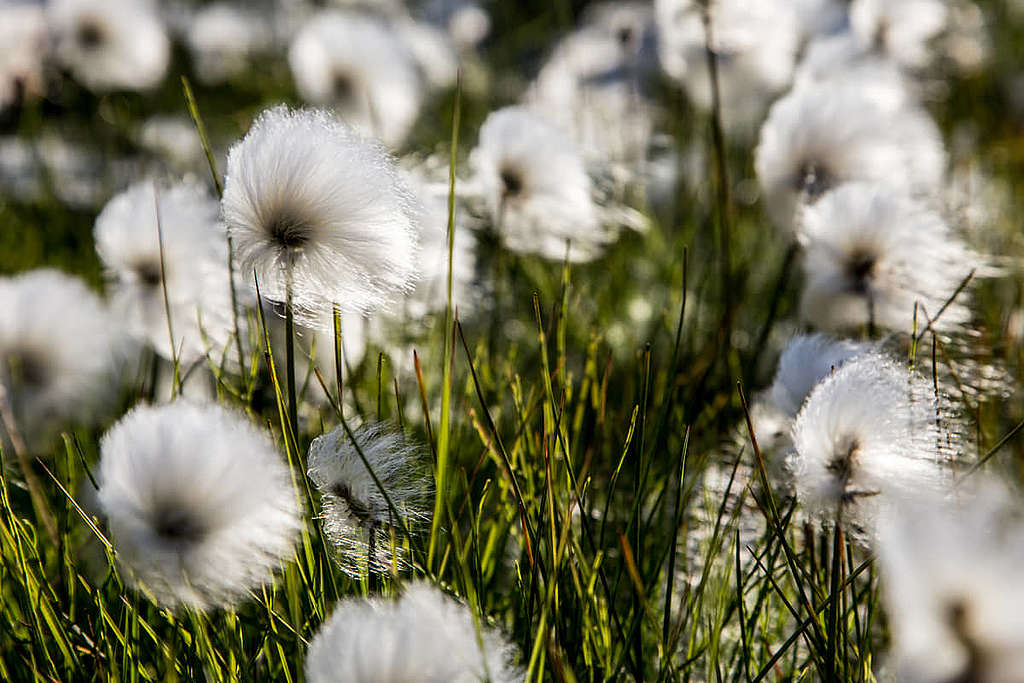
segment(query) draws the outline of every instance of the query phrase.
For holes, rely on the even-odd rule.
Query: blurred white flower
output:
[[[47,30],[45,13],[42,5],[14,3],[0,6],[0,111],[12,106],[18,106],[25,101],[42,96],[45,88],[43,66],[47,53]]]
[[[512,664],[517,652],[500,632],[482,623],[478,625],[470,609],[446,596],[441,590],[425,582],[408,585],[400,600],[350,598],[339,603],[328,621],[323,625],[310,645],[306,659],[306,675],[310,683],[402,683],[408,681],[427,683],[471,683],[485,680],[494,683],[512,683],[524,680],[524,673]]]
[[[795,230],[799,204],[814,202],[828,190],[848,181],[874,181],[907,193],[928,194],[939,189],[945,172],[946,158],[941,136],[934,122],[921,110],[910,107],[894,110],[883,107],[873,97],[847,85],[823,83],[816,86],[796,89],[775,103],[761,129],[760,140],[755,153],[755,168],[765,196],[768,211],[778,226],[788,230]]]
[[[934,318],[945,304],[946,308],[931,327],[938,331],[952,331],[970,320],[969,295],[965,291],[946,304],[974,268],[979,278],[989,272],[980,255],[973,252],[956,236],[939,213],[926,204],[881,185],[869,183],[847,183],[825,194],[817,203],[805,208],[798,239],[804,250],[805,280],[800,304],[802,318],[819,329],[849,329],[866,325],[907,332],[913,328],[915,302],[924,308],[918,311],[918,330],[927,325],[927,316]]]
[[[596,188],[577,149],[566,135],[524,107],[506,107],[490,114],[481,127],[477,147],[470,153],[469,163],[473,176],[469,184],[469,192],[481,198],[492,222],[506,247],[517,252],[538,254],[548,259],[563,260],[567,253],[570,261],[587,261],[598,257],[605,246],[615,240],[623,222],[615,220],[611,212],[595,202]]]
[[[354,431],[355,445],[342,425],[314,439],[309,449],[308,474],[323,496],[322,519],[325,533],[339,551],[338,560],[342,570],[356,578],[366,571],[384,572],[405,567],[403,547],[407,541],[402,531],[429,517],[432,477],[422,446],[407,439],[397,428],[381,423],[366,423]],[[362,451],[373,473],[368,470],[357,449]]]
[[[110,408],[119,388],[117,372],[120,359],[121,332],[98,296],[79,279],[52,269],[39,269],[0,279],[0,383],[6,388],[17,426],[30,447],[44,445],[37,442],[48,438],[55,429],[76,422],[90,422]]]
[[[219,2],[202,7],[193,17],[186,36],[186,42],[192,53],[199,80],[207,84],[218,84],[243,73],[250,65],[252,57],[269,49],[272,38],[270,28],[262,17],[243,6]]]
[[[805,43],[819,37],[829,36],[841,30],[848,23],[847,8],[844,0],[793,0],[799,27],[801,39]]]
[[[789,0],[718,0],[710,5],[711,48],[716,56],[723,124],[732,135],[742,138],[753,137],[766,107],[776,95],[786,89],[792,78],[801,36],[796,6]],[[711,108],[712,98],[701,4],[695,0],[655,0],[659,34],[659,51],[664,69],[670,77],[682,83],[694,104],[706,111]]]
[[[879,559],[883,577],[882,585],[893,641],[892,660],[900,681],[923,683],[938,681],[975,681],[981,683],[1020,683],[1024,674],[1024,585],[1020,569],[1024,560],[1024,527],[1020,506],[1002,484],[986,479],[969,486],[962,486],[956,501],[928,500],[898,507],[880,525]]]
[[[491,21],[489,13],[476,0],[428,0],[423,9],[424,18],[447,31],[459,51],[467,51],[475,48],[487,37],[491,29]]]
[[[336,304],[345,312],[366,313],[391,303],[411,287],[416,278],[415,263],[419,209],[386,151],[324,111],[290,110],[283,106],[263,111],[244,138],[230,149],[222,205],[224,218],[234,238],[241,272],[251,274],[255,268],[263,296],[282,303],[290,297],[297,319],[308,326],[319,325]]]
[[[289,50],[288,59],[299,93],[305,101],[316,105],[333,107],[342,119],[365,134],[380,138],[389,147],[396,148],[402,145],[419,114],[424,94],[416,59],[396,33],[379,19],[353,11],[328,10],[318,14],[308,22],[296,37]]]
[[[651,51],[653,25],[649,10],[626,11],[634,6],[628,3],[620,8],[597,7],[605,11],[596,13],[595,22],[571,33],[557,43],[526,95],[526,104],[570,135],[586,156],[602,161],[633,162],[644,159],[653,127],[652,107],[642,92],[642,76],[647,53]]]
[[[170,57],[170,40],[153,4],[148,0],[54,0],[47,4],[48,20],[55,35],[57,59],[87,88],[99,92],[114,90],[148,90],[158,85],[166,73]]]
[[[840,84],[857,92],[865,99],[870,100],[886,111],[895,111],[914,105],[917,101],[920,87],[890,58],[871,51],[864,51],[852,33],[846,31],[814,40],[808,44],[794,77],[794,88],[813,88],[822,84]]]
[[[177,170],[200,169],[206,162],[201,140],[194,123],[188,118],[163,115],[156,115],[145,120],[139,129],[138,142],[144,148],[160,156]]]
[[[866,354],[847,361],[815,387],[795,419],[792,434],[794,449],[787,460],[799,502],[811,513],[829,522],[838,519],[854,533],[872,538],[880,507],[927,493],[941,494],[952,482],[951,462],[962,450],[958,424],[943,397],[935,395],[931,383],[880,354]]]
[[[192,363],[208,353],[217,365],[225,352],[234,362],[232,337],[234,329],[225,229],[218,219],[219,204],[203,186],[188,181],[162,188],[149,181],[141,181],[111,199],[96,219],[94,234],[96,249],[109,275],[111,306],[134,336],[151,345],[161,357]],[[163,242],[163,263],[171,321],[169,330],[164,295],[160,245],[161,233]],[[172,354],[170,332],[175,336]]]
[[[457,81],[459,62],[456,47],[447,33],[441,29],[428,23],[418,22],[408,18],[404,18],[394,22],[394,30],[400,40],[410,52],[430,88],[438,90],[453,87]]]
[[[269,438],[243,415],[216,405],[179,401],[162,407],[136,407],[105,434],[100,444],[99,499],[111,530],[118,559],[136,583],[142,585],[159,604],[171,607],[185,605],[201,609],[232,606],[263,584],[271,583],[279,563],[290,559],[302,525],[301,512],[289,471]]]
[[[947,0],[852,0],[850,7],[850,25],[863,49],[875,51],[889,56],[902,66],[909,69],[920,69],[928,66],[936,54],[931,43],[946,27],[949,14]]]

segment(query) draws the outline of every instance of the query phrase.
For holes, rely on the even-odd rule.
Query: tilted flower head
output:
[[[255,268],[262,294],[274,301],[286,301],[290,292],[297,320],[319,325],[335,304],[345,311],[365,313],[393,302],[416,281],[415,258],[419,227],[417,203],[399,175],[392,159],[380,146],[365,139],[324,111],[292,110],[282,106],[267,110],[255,121],[246,136],[229,150],[222,213],[234,240],[240,271],[251,274]]]
[[[1024,526],[1019,501],[1014,501],[1004,486],[994,481],[983,480],[959,487],[955,501],[930,500],[916,501],[895,508],[880,527],[879,552],[883,592],[893,639],[892,661],[900,682],[929,683],[936,681],[975,681],[981,683],[1007,683],[1024,681],[1024,583],[1020,569],[1024,559]]]
[[[234,329],[225,229],[218,219],[219,204],[204,187],[188,181],[163,188],[152,182],[142,180],[110,200],[96,219],[94,233],[96,249],[110,277],[111,306],[134,336],[150,344],[164,358],[193,362],[209,351],[215,362],[234,349],[231,340]],[[171,320],[169,331],[164,295],[164,273]],[[174,354],[171,348],[171,330],[174,336]],[[161,238],[164,267],[161,271]]]
[[[872,536],[880,507],[923,493],[943,491],[951,482],[950,462],[962,449],[959,426],[943,397],[936,397],[930,382],[881,355],[867,354],[848,361],[813,389],[796,418],[792,434],[794,449],[788,460],[798,499],[806,509],[828,521],[838,518],[856,532]]]
[[[244,416],[214,404],[199,404],[180,400],[167,406],[135,408],[106,433],[101,442],[100,484],[99,499],[111,531],[119,562],[127,568],[132,578],[163,606],[185,605],[201,609],[234,605],[250,591],[272,581],[277,566],[291,557],[303,521],[288,469],[269,438]]]
[[[477,625],[470,608],[454,601],[437,588],[425,582],[410,584],[399,600],[351,598],[341,602],[310,644],[305,665],[307,679],[312,683],[401,683],[412,681],[427,683],[473,683],[486,680],[495,683],[511,683],[523,680],[523,672],[511,664],[517,652],[500,632],[483,624]]]
[[[469,51],[475,49],[487,36],[491,29],[491,19],[489,14],[477,0],[427,0],[421,8],[424,19],[446,30],[459,51]]]
[[[364,565],[374,572],[388,571],[394,565],[402,565],[403,532],[427,516],[431,487],[431,477],[421,446],[408,440],[395,428],[379,423],[368,423],[354,431],[355,444],[342,425],[315,439],[310,447],[308,475],[323,495],[323,523],[326,534],[339,549],[338,560],[343,570],[354,576],[361,576]],[[358,451],[367,459],[365,464]],[[392,544],[392,531],[396,535]]]
[[[927,67],[935,54],[929,43],[947,27],[949,1],[945,0],[852,0],[850,7],[850,26],[863,49],[875,51],[888,56],[905,68],[916,69]]]
[[[718,0],[710,5],[711,48],[716,55],[722,119],[731,134],[752,137],[768,103],[788,86],[792,77],[799,45],[801,27],[795,5],[789,0]],[[712,91],[707,63],[705,30],[702,15],[702,3],[692,0],[659,0],[655,3],[659,32],[659,52],[666,74],[683,84],[691,100],[701,109],[708,110],[712,107]]]
[[[48,4],[48,15],[56,40],[56,57],[71,73],[89,89],[99,92],[114,90],[147,90],[158,85],[166,73],[170,57],[170,40],[153,4],[148,0],[56,0]]]
[[[482,199],[493,223],[506,247],[513,251],[538,254],[546,258],[562,260],[568,252],[570,261],[586,261],[597,257],[606,245],[615,239],[619,227],[603,222],[600,208],[594,201],[595,188],[577,148],[567,136],[524,107],[507,107],[490,114],[481,127],[477,147],[471,152],[469,163],[473,173],[472,188]]]
[[[30,446],[66,422],[89,421],[110,404],[115,395],[120,331],[98,296],[79,279],[52,269],[40,269],[0,279],[0,382],[14,411],[17,425]]]
[[[932,120],[921,110],[910,107],[894,110],[883,106],[872,96],[846,84],[821,83],[816,86],[794,90],[773,105],[763,126],[755,156],[755,169],[772,219],[781,229],[794,230],[798,221],[798,206],[815,202],[827,190],[849,181],[873,181],[910,193],[929,193],[939,189],[945,172],[946,157],[939,131]]]
[[[807,322],[821,329],[847,329],[865,325],[909,332],[914,324],[915,302],[919,307],[917,317],[919,329],[934,317],[933,330],[952,331],[970,319],[969,296],[964,292],[950,300],[974,268],[978,276],[988,272],[981,259],[956,236],[936,210],[895,190],[874,184],[848,183],[826,194],[815,204],[805,209],[798,239],[805,252],[804,266],[806,275],[801,301],[801,315]]]
[[[423,86],[413,54],[385,23],[368,15],[352,11],[328,10],[315,15],[297,35],[289,50],[289,63],[300,95],[311,104],[333,107],[342,119],[365,134],[380,138],[388,146],[394,148],[402,144],[419,114],[423,97]]]

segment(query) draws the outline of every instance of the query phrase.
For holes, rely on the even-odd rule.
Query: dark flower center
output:
[[[330,489],[330,493],[344,502],[350,513],[356,520],[360,526],[368,526],[376,524],[371,508],[354,497],[349,486],[344,482],[338,482]]]
[[[268,223],[267,231],[271,240],[281,249],[291,252],[302,251],[309,243],[313,236],[313,228],[307,222],[286,213],[280,213]]]
[[[162,281],[161,268],[159,263],[146,261],[140,262],[134,265],[133,269],[139,281],[144,285],[148,287],[158,287]]]
[[[154,531],[159,538],[169,542],[196,542],[202,539],[206,532],[204,526],[188,511],[180,508],[168,507],[158,511],[154,519]]]
[[[338,71],[333,74],[332,81],[332,90],[334,99],[339,102],[348,102],[352,100],[355,94],[355,83],[351,75],[343,71]]]
[[[7,354],[6,360],[13,380],[25,388],[38,389],[44,387],[48,382],[49,374],[45,360],[37,353],[27,349],[16,349]]]
[[[846,271],[852,282],[852,290],[859,294],[866,294],[868,289],[869,282],[873,275],[877,262],[876,257],[867,251],[859,250],[851,254],[846,264]]]
[[[796,178],[797,189],[802,192],[809,201],[815,201],[835,185],[835,180],[830,172],[821,164],[814,162],[808,162],[801,167]]]
[[[78,27],[76,36],[78,44],[85,50],[95,50],[104,42],[105,38],[104,31],[101,25],[95,20],[89,19],[81,22]]]
[[[616,34],[617,39],[620,45],[624,47],[627,47],[631,45],[634,39],[634,32],[631,26],[624,26],[619,28]]]
[[[503,186],[503,195],[506,197],[517,197],[522,193],[524,184],[522,174],[516,169],[509,167],[503,167],[500,171],[499,175]]]
[[[963,646],[967,654],[967,661],[963,669],[946,683],[978,683],[988,679],[985,675],[985,657],[977,640],[970,632],[968,605],[961,599],[955,599],[947,606],[947,617],[949,625],[958,642]]]
[[[826,470],[835,475],[844,489],[851,476],[855,462],[860,446],[859,440],[855,438],[848,438],[846,442],[826,465]]]

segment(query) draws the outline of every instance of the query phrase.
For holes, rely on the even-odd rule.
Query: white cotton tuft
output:
[[[879,553],[884,601],[892,634],[891,661],[900,681],[915,683],[939,681],[1019,682],[1024,671],[1024,584],[1020,569],[1024,560],[1024,521],[1020,504],[1000,481],[981,479],[959,486],[955,501],[928,500],[900,506],[887,515],[880,531]]]
[[[822,334],[797,335],[791,339],[780,357],[777,371],[772,384],[768,391],[768,397],[778,409],[791,418],[795,418],[807,397],[820,382],[847,361],[868,352],[874,347],[870,344],[834,339]]]
[[[799,221],[798,209],[802,205],[812,203],[828,190],[849,181],[873,181],[907,193],[930,194],[940,189],[945,173],[946,157],[940,133],[926,113],[916,108],[906,107],[897,110],[884,106],[875,97],[848,84],[827,82],[794,90],[773,105],[762,128],[755,156],[755,168],[772,219],[781,228],[794,231]]]
[[[524,673],[512,664],[516,651],[500,632],[476,620],[468,607],[454,601],[437,588],[424,581],[408,586],[403,596],[397,600],[351,598],[341,602],[310,644],[305,665],[307,679],[312,683],[402,683],[410,681],[425,683],[473,683],[486,680],[495,683],[512,683],[524,680]]]
[[[9,107],[19,107],[26,101],[43,95],[45,91],[44,61],[47,56],[47,30],[45,13],[42,6],[35,4],[8,4],[0,5],[0,112]]]
[[[849,183],[825,194],[816,204],[805,208],[798,239],[804,250],[805,280],[800,304],[802,318],[819,329],[841,330],[866,326],[908,332],[913,328],[916,302],[918,329],[923,329],[931,318],[934,330],[951,332],[970,320],[969,294],[962,291],[952,298],[974,269],[979,277],[990,273],[980,256],[972,251],[954,234],[940,214],[923,202],[909,198],[897,190],[869,183]]]
[[[153,3],[148,0],[55,0],[47,4],[48,19],[55,38],[55,50],[58,61],[89,89],[98,92],[117,90],[151,90],[163,80],[170,60],[170,39]]]
[[[492,223],[507,248],[520,253],[537,254],[552,260],[563,260],[568,252],[569,261],[580,262],[597,258],[608,244],[615,240],[623,224],[613,219],[612,213],[597,205],[594,198],[597,191],[579,152],[568,136],[524,107],[513,106],[501,109],[490,114],[481,127],[477,146],[470,154],[469,164],[473,174],[469,192],[480,197]]]
[[[931,44],[945,29],[948,21],[950,3],[946,0],[852,0],[849,12],[851,28],[863,50],[885,54],[907,69],[920,69],[928,66],[936,53]]]
[[[90,422],[111,406],[119,385],[116,374],[122,342],[120,329],[98,296],[79,279],[52,269],[41,269],[0,278],[0,386],[7,394],[18,429],[29,447],[40,446],[58,428],[74,422]]]
[[[394,31],[380,20],[355,11],[327,10],[314,16],[296,36],[289,50],[288,59],[298,92],[306,102],[319,106],[332,106],[340,118],[366,135],[376,137],[392,148],[401,147],[420,113],[424,91],[415,56]]]
[[[322,324],[336,304],[342,311],[363,314],[394,303],[416,281],[416,248],[419,230],[419,208],[387,152],[323,110],[291,110],[282,106],[267,110],[255,121],[246,136],[229,151],[222,207],[224,219],[234,240],[240,271],[250,276],[255,269],[262,295],[273,301],[286,302],[290,293],[297,320],[309,326]]]
[[[192,19],[185,39],[194,60],[199,80],[208,85],[215,85],[243,74],[250,65],[253,57],[268,50],[272,41],[271,29],[263,18],[243,6],[218,1],[201,8]]]
[[[963,452],[959,426],[945,397],[935,395],[931,383],[885,357],[874,353],[851,359],[822,381],[810,394],[796,418],[792,432],[794,448],[787,461],[799,502],[812,514],[826,521],[839,521],[869,541],[875,533],[879,509],[929,492],[940,496],[952,482],[951,462]]]
[[[421,445],[407,439],[397,428],[381,423],[368,423],[354,430],[355,444],[342,425],[315,439],[310,446],[308,475],[323,495],[322,519],[326,535],[339,548],[338,560],[342,570],[356,578],[367,571],[384,572],[404,567],[405,532],[428,517],[432,479]],[[359,455],[360,450],[367,463]]]
[[[289,470],[268,436],[242,415],[213,404],[199,404],[181,400],[167,406],[135,408],[105,434],[100,444],[99,499],[111,531],[118,560],[127,569],[133,580],[161,605],[172,607],[184,605],[200,609],[232,606],[261,585],[271,583],[278,565],[290,559],[303,522]]]
[[[774,97],[787,88],[792,78],[801,35],[801,27],[796,7],[791,0],[718,0],[710,5],[711,49],[715,52],[723,124],[732,136],[752,137],[765,109]],[[691,100],[702,110],[711,110],[712,92],[707,61],[707,43],[702,14],[702,4],[694,0],[656,0],[655,5],[659,34],[659,54],[666,73],[684,86]]]
[[[111,199],[96,219],[94,230],[96,249],[108,273],[111,307],[121,318],[132,335],[149,344],[165,359],[177,358],[183,363],[192,363],[208,353],[217,365],[224,355],[237,362],[233,341],[234,325],[226,232],[219,220],[218,201],[201,185],[188,181],[163,187],[151,181],[140,181]],[[166,274],[166,292],[170,310],[171,325],[169,330],[162,274]],[[163,272],[161,268],[161,234],[163,243]],[[171,348],[171,331],[174,337],[174,354]]]

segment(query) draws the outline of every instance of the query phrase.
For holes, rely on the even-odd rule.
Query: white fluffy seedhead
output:
[[[191,20],[186,37],[186,42],[191,52],[199,79],[206,84],[215,85],[242,74],[250,66],[252,57],[269,50],[272,40],[271,31],[265,20],[256,13],[241,6],[220,2],[215,2],[201,8]]]
[[[711,4],[711,47],[716,53],[722,120],[733,136],[751,137],[769,102],[791,82],[801,35],[800,19],[792,0],[719,0]],[[659,52],[663,67],[669,76],[682,82],[691,100],[701,109],[710,110],[712,102],[712,92],[707,64],[706,39],[702,15],[702,4],[694,0],[658,0],[655,5],[659,31]]]
[[[492,222],[506,247],[515,252],[538,254],[546,258],[561,260],[568,254],[571,261],[584,261],[596,258],[617,235],[620,225],[603,221],[603,212],[593,199],[595,189],[579,152],[569,137],[526,108],[515,106],[492,112],[481,126],[477,147],[471,152],[469,163],[473,173],[471,192],[481,198]]]
[[[40,269],[0,279],[0,382],[14,411],[18,427],[30,447],[37,446],[56,428],[71,422],[90,421],[107,408],[116,396],[121,331],[97,295],[79,279],[51,269]]]
[[[0,9],[0,112],[11,106],[20,106],[24,101],[38,97],[45,92],[44,61],[47,55],[47,31],[45,11],[42,6],[35,4],[5,3]]]
[[[147,0],[55,0],[47,4],[48,18],[55,37],[55,51],[58,61],[89,89],[99,92],[114,90],[148,90],[159,84],[166,73],[170,58],[170,41],[154,5]]]
[[[421,582],[410,585],[398,601],[352,598],[341,602],[310,644],[305,665],[307,679],[312,683],[405,683],[412,681],[427,683],[473,683],[480,681],[511,683],[523,680],[523,672],[512,664],[517,652],[500,632],[477,621],[466,606],[454,601],[432,585]]]
[[[200,609],[232,606],[263,584],[270,583],[279,564],[290,559],[302,524],[301,511],[288,469],[269,438],[244,416],[215,405],[180,401],[161,407],[137,407],[106,433],[101,442],[100,486],[99,499],[111,531],[119,562],[127,569],[132,579],[160,604],[171,607],[184,605]]]
[[[378,137],[392,149],[401,146],[419,114],[423,99],[424,87],[414,54],[385,23],[368,15],[353,11],[327,10],[316,15],[302,28],[289,49],[288,60],[300,95],[310,104],[333,107],[341,119],[367,135]]]
[[[263,112],[243,139],[230,149],[222,204],[224,219],[234,239],[240,271],[258,276],[262,294],[273,301],[286,302],[290,278],[292,301],[297,319],[311,326],[321,323],[336,304],[345,312],[366,313],[389,304],[410,289],[417,277],[415,265],[419,209],[387,152],[326,112],[315,110],[290,110],[282,105]]]
[[[819,329],[849,329],[869,325],[900,331],[910,331],[914,323],[914,303],[918,303],[918,330],[934,317],[933,330],[952,331],[970,320],[969,295],[964,292],[949,301],[973,269],[979,278],[989,272],[982,259],[956,236],[939,213],[925,203],[908,197],[900,191],[875,184],[849,183],[825,194],[816,204],[805,208],[798,239],[804,250],[805,279],[801,301],[801,317]]]
[[[901,506],[888,514],[880,528],[879,551],[883,593],[893,640],[891,661],[899,680],[914,683],[949,681],[1020,682],[1024,669],[1024,584],[1020,569],[1024,560],[1024,524],[1019,503],[999,482],[981,480],[959,486],[955,501],[929,500]]]
[[[96,249],[107,271],[112,307],[135,337],[150,344],[163,357],[170,360],[172,356],[161,268],[161,234],[163,243],[163,265],[174,340],[174,355],[182,362],[193,362],[208,353],[215,363],[233,350],[232,284],[227,263],[227,239],[223,224],[219,222],[219,204],[204,187],[189,181],[165,187],[150,181],[142,181],[133,185],[109,201],[96,220],[94,230]]]
[[[791,339],[780,357],[776,374],[768,393],[769,400],[784,414],[791,418],[795,418],[807,397],[819,383],[848,360],[869,352],[872,348],[871,344],[834,339],[822,334],[799,335]]]
[[[326,534],[339,549],[338,561],[345,572],[358,577],[365,572],[364,566],[374,572],[384,572],[404,565],[403,549],[405,542],[403,528],[408,529],[429,516],[431,477],[421,446],[406,439],[398,429],[379,423],[368,423],[354,431],[355,445],[342,425],[315,439],[310,446],[308,475],[323,495],[323,523]],[[360,456],[357,445],[372,470],[373,476]],[[384,490],[374,480],[374,474]]]
[[[951,482],[950,463],[963,452],[959,426],[943,396],[936,396],[930,383],[883,356],[871,353],[848,361],[813,389],[796,418],[792,432],[794,450],[788,461],[798,499],[810,513],[830,522],[838,519],[853,532],[872,537],[879,508],[930,492],[940,494]]]
[[[850,26],[862,49],[881,53],[891,58],[905,68],[918,69],[928,66],[936,53],[930,44],[946,27],[949,14],[948,7],[951,3],[946,0],[853,0],[850,5]]]
[[[906,193],[929,194],[939,189],[945,173],[946,157],[939,130],[925,112],[911,107],[894,110],[881,105],[876,98],[847,83],[828,82],[794,90],[773,105],[762,128],[755,156],[755,167],[770,215],[778,227],[793,231],[798,225],[798,207],[813,202],[830,189],[850,181],[872,181]]]

